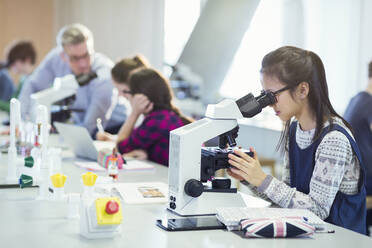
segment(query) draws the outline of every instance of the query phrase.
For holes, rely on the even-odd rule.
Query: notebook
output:
[[[229,207],[225,208],[217,208],[217,213],[216,215],[219,220],[227,226],[229,230],[239,230],[240,226],[239,225],[240,220],[244,219],[257,218],[268,218],[298,216],[304,217],[308,219],[309,224],[313,226],[318,230],[323,230],[325,227],[325,222],[309,210],[303,209],[274,208],[257,208],[235,207]]]

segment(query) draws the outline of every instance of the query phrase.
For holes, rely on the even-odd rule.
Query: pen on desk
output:
[[[101,118],[97,118],[96,123],[98,131],[99,132],[103,133],[104,131],[104,129],[102,125],[102,121]]]

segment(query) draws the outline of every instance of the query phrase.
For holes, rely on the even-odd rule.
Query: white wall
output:
[[[358,92],[365,89],[368,78],[368,63],[372,58],[372,34],[371,30],[372,16],[372,1],[368,0],[304,0],[300,1],[296,0],[283,0],[284,4],[284,23],[288,23],[283,28],[284,45],[293,45],[314,51],[320,56],[325,66],[330,98],[333,105],[337,112],[343,113],[350,99]]]
[[[360,27],[360,33],[359,31],[360,39],[360,43],[358,51],[359,61],[359,66],[360,64],[358,75],[357,82],[359,82],[358,89],[362,89],[366,88],[368,80],[368,64],[372,59],[372,5],[372,1],[368,0],[361,0],[361,4],[360,9],[361,7],[360,20],[361,18]]]
[[[137,53],[141,53],[145,55],[154,67],[161,69],[163,56],[164,0],[153,0],[149,1],[145,0],[54,0],[55,4],[55,32],[57,33],[60,28],[65,25],[70,23],[79,22],[85,25],[92,30],[95,40],[95,50],[105,54],[115,61],[120,58],[127,56],[131,56]]]
[[[360,90],[360,79],[359,75],[360,69],[366,70],[366,68],[361,68],[359,53],[359,49],[361,41],[360,25],[363,21],[361,17],[361,0],[356,1],[344,0],[329,0],[327,1],[317,0],[311,1],[304,1],[305,35],[305,48],[316,52],[322,59],[325,66],[329,91],[330,98],[333,105],[338,112],[342,114],[350,98]]]
[[[0,60],[5,59],[5,50],[12,41],[22,39],[27,39],[32,41],[37,52],[37,62],[38,64],[54,45],[54,32],[53,28],[54,10],[54,5],[53,1],[47,0],[35,0],[31,1],[27,0],[0,0]],[[18,82],[17,78],[14,82]]]
[[[314,51],[320,56],[325,66],[331,102],[337,111],[342,114],[351,98],[358,92],[365,89],[367,80],[367,66],[372,57],[372,0],[261,0],[251,24],[235,57],[220,93],[228,97],[238,98],[245,92],[257,92],[261,87],[259,80],[259,70],[263,55],[283,45],[291,45]],[[276,24],[281,22],[280,27]],[[269,46],[274,43],[275,47]],[[274,20],[275,25],[271,24]],[[270,23],[271,27],[266,26]]]

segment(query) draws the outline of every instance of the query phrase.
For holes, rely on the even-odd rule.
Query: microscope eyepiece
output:
[[[252,93],[250,93],[243,97],[237,100],[236,103],[238,106],[243,116],[243,117],[247,117],[249,118],[254,116],[262,111],[262,109],[277,102],[277,95],[282,92],[290,89],[298,85],[297,83],[295,86],[291,85],[286,86],[280,89],[275,91],[267,90],[262,90],[260,95],[256,97],[254,97]]]
[[[243,116],[243,117],[247,117],[250,118],[256,115],[262,111],[262,109],[266,107],[275,103],[276,99],[275,92],[267,91],[262,91],[260,95],[258,97],[254,97],[252,93],[250,93],[243,97],[237,100],[236,102]]]
[[[268,91],[266,91],[262,90],[261,94],[257,97],[256,98],[257,102],[258,102],[261,109],[266,107],[267,106],[271,105],[277,102],[276,99],[276,92]]]

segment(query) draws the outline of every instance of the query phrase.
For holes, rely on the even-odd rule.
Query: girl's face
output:
[[[120,83],[116,82],[113,78],[112,82],[113,81],[114,86],[118,89],[119,93],[119,95],[125,97],[130,102],[132,98],[132,94],[130,93],[130,89],[128,85],[123,83]]]
[[[301,109],[299,104],[293,98],[290,93],[290,90],[286,90],[277,94],[276,97],[277,102],[271,106],[274,110],[276,115],[284,122],[290,120],[294,116],[298,115]],[[283,88],[287,86],[287,85],[280,81],[276,77],[268,76],[262,73],[261,78],[261,82],[262,86],[265,91],[270,91],[274,92]]]

